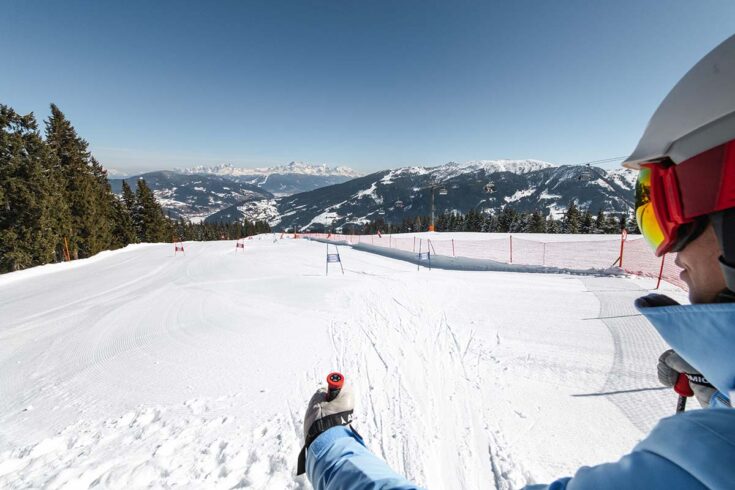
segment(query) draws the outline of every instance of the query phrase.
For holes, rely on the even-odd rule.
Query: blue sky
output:
[[[0,17],[0,39],[3,49],[0,102],[46,119],[50,101],[60,106],[104,165],[125,171],[146,170],[228,162],[245,167],[281,164],[293,160],[349,166],[364,172],[406,165],[436,165],[451,161],[505,158],[535,158],[558,163],[574,163],[630,154],[656,106],[672,86],[701,56],[735,32],[735,2],[725,0],[629,1],[427,1],[335,1],[104,2],[5,2]]]

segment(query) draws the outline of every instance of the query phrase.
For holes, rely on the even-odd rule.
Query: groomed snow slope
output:
[[[0,488],[128,488],[181,486],[199,488],[311,488],[303,477],[294,477],[305,403],[330,370],[340,369],[358,391],[355,423],[371,449],[404,474],[431,488],[513,488],[570,474],[579,466],[616,460],[636,443],[657,418],[673,411],[675,398],[655,385],[655,360],[663,345],[645,324],[633,332],[618,330],[597,317],[625,313],[633,294],[645,293],[633,280],[556,275],[415,270],[417,266],[341,247],[345,276],[333,267],[328,278],[324,276],[325,245],[303,240],[279,240],[267,236],[246,241],[246,253],[235,254],[234,242],[186,243],[186,256],[174,256],[171,245],[139,245],[70,264],[51,265],[0,277]],[[648,397],[640,401],[621,397],[631,394]]]

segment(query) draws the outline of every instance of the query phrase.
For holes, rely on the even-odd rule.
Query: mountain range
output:
[[[145,179],[167,214],[174,219],[183,218],[198,222],[219,211],[232,206],[260,200],[286,196],[344,182],[361,174],[347,167],[330,167],[326,165],[312,165],[301,162],[292,162],[286,165],[263,168],[241,168],[228,164],[213,166],[199,166],[187,169],[176,169],[172,171],[157,171],[123,178],[119,177],[119,172],[113,170],[107,171],[113,191],[120,194],[123,179],[134,189],[138,179]]]
[[[230,206],[206,218],[208,222],[228,222],[243,219],[264,219],[277,228],[321,229],[327,226],[339,226],[349,223],[363,223],[379,218],[395,223],[418,215],[425,216],[431,213],[432,188],[436,213],[455,212],[465,213],[472,208],[487,212],[496,212],[508,205],[525,212],[539,210],[560,219],[570,202],[574,201],[582,209],[631,214],[634,203],[635,172],[625,169],[606,170],[592,166],[558,166],[538,160],[487,160],[462,163],[451,162],[437,167],[408,167],[378,172],[342,183],[284,197],[250,201]]]
[[[273,194],[255,185],[235,181],[224,177],[213,175],[185,175],[171,171],[157,171],[122,179],[109,179],[113,191],[119,195],[122,191],[122,182],[126,181],[134,191],[139,179],[144,179],[169,217],[176,219],[182,218],[197,222],[202,220],[210,215],[230,206],[254,200],[273,199]]]
[[[381,218],[387,222],[398,223],[407,218],[430,215],[433,188],[435,213],[452,212],[466,213],[470,208],[485,212],[497,212],[507,205],[525,213],[536,210],[560,218],[572,200],[582,209],[631,214],[634,203],[635,172],[625,169],[606,170],[593,166],[558,166],[538,160],[483,160],[462,163],[452,162],[436,167],[414,166],[382,171],[363,176],[346,167],[315,166],[297,162],[270,168],[246,169],[225,165],[148,173],[124,179],[133,187],[137,178],[144,178],[169,216],[197,221],[230,222],[246,219],[267,221],[276,228],[318,229],[350,223],[362,223]],[[110,179],[113,190],[119,194],[123,179]]]
[[[324,164],[320,165],[313,165],[302,162],[293,161],[286,165],[260,168],[242,168],[227,164],[212,166],[199,166],[186,169],[174,169],[175,172],[186,175],[196,175],[221,176],[232,180],[257,186],[279,197],[286,196],[344,182],[362,175],[350,168],[342,166],[330,167]]]

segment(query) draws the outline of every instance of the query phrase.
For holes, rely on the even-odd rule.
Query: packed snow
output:
[[[294,476],[306,402],[330,370],[341,370],[357,390],[355,424],[372,450],[400,472],[428,488],[514,488],[571,474],[578,466],[614,461],[629,450],[659,418],[674,413],[675,395],[659,387],[655,377],[656,357],[666,347],[630,304],[652,286],[649,280],[606,277],[433,270],[340,246],[345,274],[333,265],[326,276],[325,244],[264,235],[245,241],[245,252],[236,253],[235,242],[185,243],[185,256],[168,244],[143,244],[73,262],[0,275],[0,488],[127,488],[181,486],[191,488],[311,488],[306,478]]]

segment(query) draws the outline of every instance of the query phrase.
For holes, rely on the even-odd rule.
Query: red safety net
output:
[[[492,260],[505,263],[546,266],[565,269],[602,271],[618,266],[628,273],[663,280],[686,290],[686,285],[679,277],[681,270],[674,262],[674,257],[669,254],[661,258],[656,257],[650,247],[639,235],[624,237],[613,235],[591,239],[543,241],[543,234],[538,239],[521,238],[513,235],[499,236],[489,235],[484,239],[444,238],[439,235],[431,238],[409,235],[351,235],[331,234],[328,239],[353,244],[366,244],[416,253],[427,250],[436,255]],[[302,236],[327,239],[328,234],[306,234]]]

